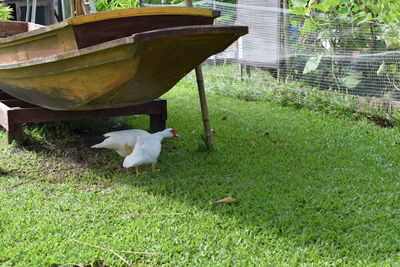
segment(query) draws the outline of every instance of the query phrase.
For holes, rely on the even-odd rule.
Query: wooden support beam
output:
[[[22,143],[23,141],[23,134],[21,124],[17,123],[13,123],[9,122],[8,127],[8,128],[6,131],[7,135],[6,140],[7,144],[11,144],[14,140],[18,143]]]
[[[160,131],[166,128],[167,112],[167,108],[166,101],[162,102],[160,102],[159,111],[161,112],[153,114],[149,114],[150,116],[150,132],[155,132]]]
[[[85,15],[85,12],[83,6],[82,0],[75,0],[75,6],[76,16],[78,16]]]
[[[150,116],[150,131],[159,131],[165,129],[167,117],[167,100],[157,99],[148,103],[122,108],[96,110],[82,111],[55,111],[32,105],[21,100],[17,99],[10,99],[8,100],[0,100],[0,125],[6,129],[7,134],[7,138],[6,142],[10,144],[14,140],[21,143],[23,140],[23,136],[21,126],[24,123],[46,122],[53,121],[59,121],[85,119],[104,117],[112,117],[144,114]]]
[[[201,66],[197,66],[195,69],[196,74],[196,78],[198,87],[200,103],[201,107],[203,121],[203,125],[206,139],[206,144],[208,149],[212,149],[213,146],[212,131],[209,118],[208,107],[206,97],[204,82]],[[194,7],[193,6],[192,0],[185,0],[186,6],[188,8]]]

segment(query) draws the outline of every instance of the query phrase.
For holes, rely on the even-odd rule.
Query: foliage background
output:
[[[322,1],[308,0],[292,0],[289,5],[293,13],[302,17],[297,21],[291,21],[291,27],[298,30],[299,36],[294,46],[298,48],[305,47],[311,56],[301,58],[301,56],[292,59],[293,65],[291,70],[286,73],[286,77],[308,81],[315,81],[313,86],[319,86],[323,89],[334,89],[339,91],[371,96],[400,99],[400,56],[397,52],[400,47],[400,1],[394,0],[326,0]]]
[[[97,0],[96,3],[97,10],[101,11],[118,9],[121,8],[126,8],[137,7],[141,4],[139,0]],[[161,0],[143,0],[144,3],[151,4],[161,4]],[[182,2],[185,0],[167,0],[167,4],[177,4]],[[221,0],[221,2],[234,3],[236,3],[236,0]]]
[[[0,20],[8,20],[12,18],[11,13],[11,9],[8,7],[6,7],[2,6],[3,2],[4,1],[0,0]]]

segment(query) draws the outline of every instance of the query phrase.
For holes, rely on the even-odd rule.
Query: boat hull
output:
[[[217,26],[183,26],[145,32],[54,56],[39,59],[0,66],[0,88],[7,93],[30,103],[50,109],[57,110],[89,110],[121,107],[148,102],[162,95],[169,90],[184,76],[208,57],[225,49],[240,36],[247,33],[247,27],[233,26],[229,27]]]
[[[146,8],[141,8],[125,9],[109,11],[71,18],[66,20],[46,27],[34,24],[22,22],[8,22],[0,21],[0,65],[3,64],[33,60],[69,52],[107,42],[121,38],[130,36],[137,33],[166,28],[182,26],[203,25],[212,25],[214,20],[219,15],[218,11],[192,8],[166,7],[150,7]]]

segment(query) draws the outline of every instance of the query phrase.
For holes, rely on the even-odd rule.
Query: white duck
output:
[[[166,130],[152,134],[137,137],[137,141],[132,153],[127,156],[124,160],[123,165],[126,168],[135,167],[137,176],[141,174],[138,167],[142,165],[151,164],[153,173],[155,171],[160,171],[156,167],[157,160],[159,155],[161,151],[161,141],[165,138],[180,137],[173,128],[168,128]]]
[[[92,148],[104,148],[113,150],[119,154],[120,156],[125,157],[131,153],[136,144],[138,136],[145,136],[151,134],[146,131],[138,129],[132,129],[130,130],[126,130],[110,132],[103,135],[104,137],[108,137],[104,141],[98,144],[92,146]]]

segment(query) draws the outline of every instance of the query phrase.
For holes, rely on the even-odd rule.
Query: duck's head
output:
[[[180,137],[177,133],[175,129],[171,128],[168,128],[163,131],[165,137],[174,138],[180,138]]]

